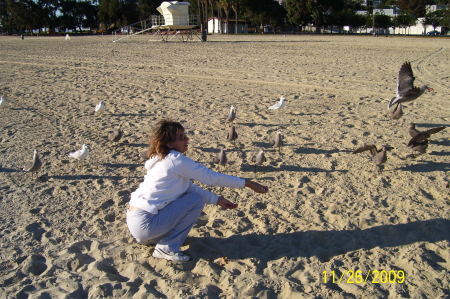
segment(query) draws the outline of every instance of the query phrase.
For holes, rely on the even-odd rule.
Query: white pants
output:
[[[174,201],[169,204],[158,212],[158,214],[152,214],[142,210],[128,211],[126,220],[130,232],[137,242],[144,244],[154,241],[157,247],[166,251],[178,252],[192,227],[196,222],[205,204],[205,200],[200,194],[193,192],[187,192]]]

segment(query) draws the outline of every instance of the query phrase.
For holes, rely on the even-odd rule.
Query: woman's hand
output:
[[[233,209],[237,207],[238,205],[229,201],[222,196],[221,195],[218,199],[217,204],[218,205],[225,209]]]
[[[251,189],[255,192],[260,193],[267,193],[269,189],[267,188],[269,187],[264,186],[250,180],[246,180],[245,182],[245,186]]]

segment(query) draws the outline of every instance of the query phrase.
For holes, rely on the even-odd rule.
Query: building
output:
[[[235,20],[230,18],[227,25],[226,19],[220,19],[216,17],[212,18],[208,18],[208,33],[221,33],[225,34],[229,33],[233,34],[236,33],[248,33],[248,23],[244,20],[239,20],[238,18],[237,25],[237,32],[235,30],[236,25],[236,21]]]

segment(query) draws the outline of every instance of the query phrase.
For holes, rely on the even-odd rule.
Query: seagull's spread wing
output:
[[[358,148],[352,152],[354,154],[361,153],[365,151],[370,151],[373,156],[375,155],[377,151],[376,146],[372,144],[373,145],[365,145],[361,147]]]
[[[442,126],[440,127],[432,128],[428,130],[424,131],[424,133],[430,134],[428,135],[434,134],[443,130],[447,127],[446,126]]]
[[[413,90],[414,88],[413,84],[415,79],[411,66],[410,62],[405,62],[401,67],[398,74],[397,89],[397,97],[403,97]]]

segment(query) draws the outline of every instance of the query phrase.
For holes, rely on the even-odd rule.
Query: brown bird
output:
[[[415,128],[415,124],[411,123],[409,128],[409,132],[412,138],[411,139],[408,143],[408,147],[415,143],[419,143],[429,139],[431,135],[439,132],[445,129],[447,127],[443,126],[429,129],[430,130],[423,131],[419,131]]]
[[[409,147],[415,152],[419,152],[417,153],[422,154],[426,153],[427,147],[428,149],[428,144],[429,140],[427,139],[426,139],[422,141],[414,141],[412,138],[408,144],[408,148]],[[412,154],[412,158],[413,157],[416,155]]]
[[[403,105],[402,105],[399,103],[398,103],[389,108],[388,116],[392,119],[397,120],[403,116]]]
[[[257,165],[261,165],[265,162],[267,161],[263,150],[260,150],[257,154],[252,156],[251,161],[255,163],[254,168],[254,172],[256,176],[256,169]]]
[[[113,142],[117,142],[121,139],[123,135],[123,131],[119,128],[117,129],[115,129],[109,133],[108,138],[108,140]]]
[[[398,74],[397,85],[397,90],[396,97],[392,98],[388,104],[388,108],[390,108],[397,103],[402,103],[412,101],[416,99],[426,91],[430,91],[434,90],[426,85],[421,86],[420,88],[413,85],[415,78],[413,75],[413,73],[410,62],[405,62],[401,67]]]
[[[27,172],[31,172],[33,178],[34,173],[36,173],[40,170],[42,166],[42,162],[36,149],[34,149],[33,156],[31,163],[30,163],[23,168],[23,171]]]
[[[227,163],[227,159],[225,151],[222,148],[216,157],[214,157],[213,162],[217,164],[219,164],[223,166]]]
[[[230,108],[230,110],[226,120],[228,122],[233,122],[235,120],[236,114],[236,108],[232,105]]]
[[[238,137],[236,130],[234,126],[231,126],[227,135],[227,139],[230,141],[234,142]]]
[[[387,160],[387,150],[388,150],[392,149],[384,144],[380,150],[377,149],[375,145],[365,145],[363,146],[358,148],[351,153],[355,154],[360,153],[366,151],[370,151],[372,158],[373,161],[378,168],[379,172],[383,171],[384,166],[383,165]]]
[[[272,142],[272,146],[274,147],[278,147],[279,152],[281,151],[281,147],[282,147],[284,143],[283,142],[283,136],[280,131],[277,131]]]

